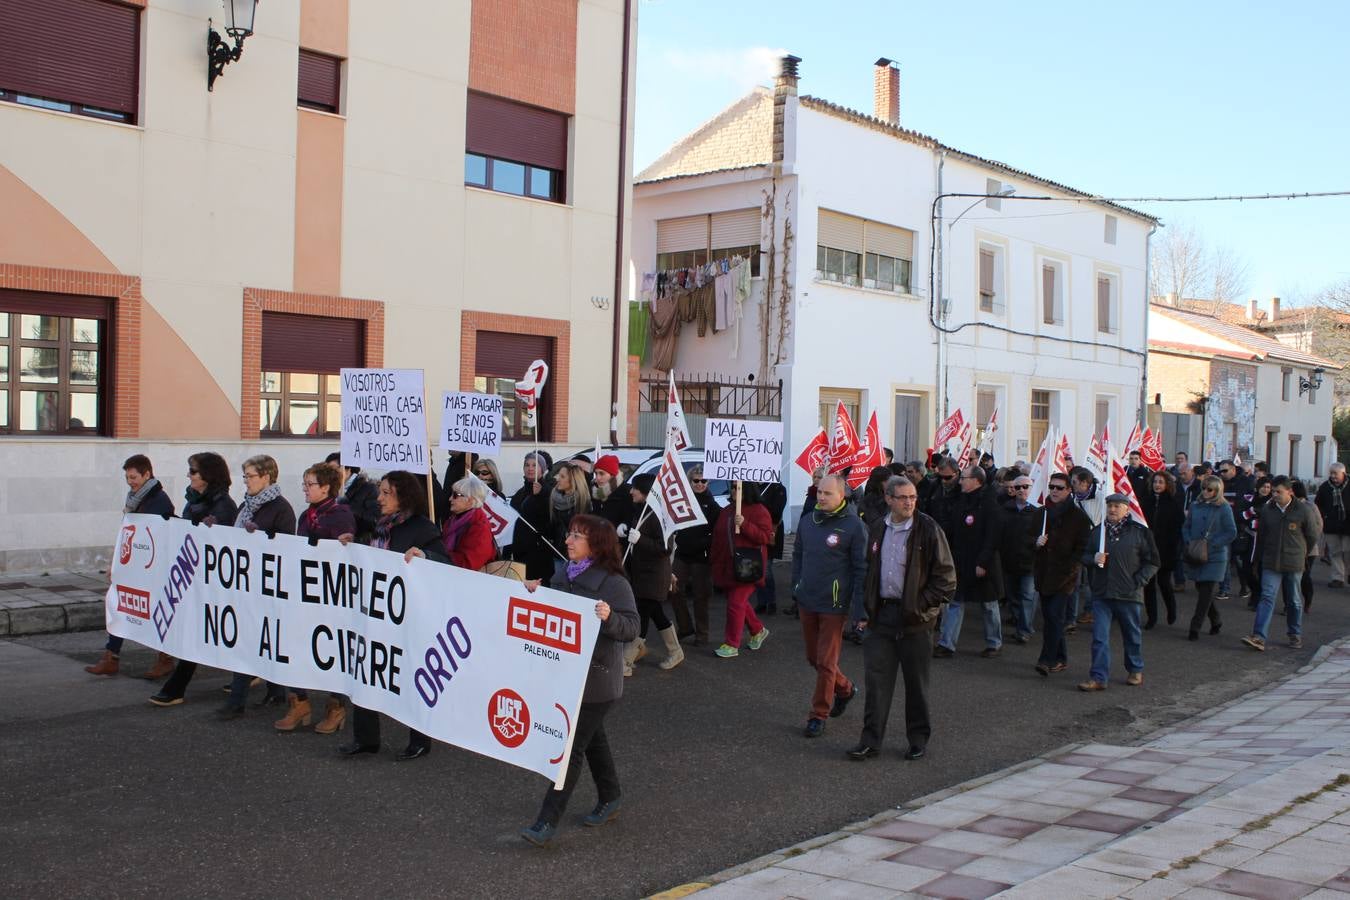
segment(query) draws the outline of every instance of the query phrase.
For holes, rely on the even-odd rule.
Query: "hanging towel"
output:
[[[656,299],[653,304],[650,320],[650,337],[649,348],[652,367],[664,371],[671,370],[673,364],[680,327],[678,312],[678,302],[674,295]]]
[[[719,274],[714,282],[715,299],[714,332],[725,331],[729,327],[731,320],[731,309],[734,287],[734,277],[729,274]]]

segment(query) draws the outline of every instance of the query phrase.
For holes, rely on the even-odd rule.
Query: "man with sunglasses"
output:
[[[1007,483],[1007,490],[1000,499],[1003,522],[1000,532],[999,554],[1003,569],[1005,600],[1010,609],[1014,631],[1013,640],[1019,644],[1026,644],[1034,633],[1036,598],[1032,561],[1034,548],[1031,520],[1036,510],[1028,501],[1032,480],[1016,470],[1010,470],[1013,477]]]
[[[1224,496],[1232,508],[1235,521],[1240,523],[1246,519],[1254,501],[1256,492],[1254,479],[1230,459],[1221,460],[1217,467],[1218,473],[1224,484]],[[1229,559],[1239,566],[1239,576],[1244,578],[1239,560],[1251,558],[1252,538],[1241,526],[1233,543]],[[1231,576],[1226,570],[1219,586],[1215,601],[1226,601],[1230,599]],[[1243,585],[1243,593],[1251,602],[1248,607],[1254,608],[1255,595],[1251,585]]]
[[[957,591],[942,617],[939,637],[933,655],[938,658],[953,657],[964,618],[965,603],[979,604],[983,618],[985,647],[980,654],[984,659],[1000,656],[1002,643],[1002,625],[998,602],[1002,595],[1002,571],[999,553],[1000,514],[993,497],[985,491],[985,472],[977,466],[970,466],[960,473],[960,494],[948,506],[943,525],[957,570]]]
[[[1065,635],[1071,600],[1080,582],[1081,560],[1093,522],[1070,495],[1069,477],[1061,472],[1050,474],[1046,506],[1029,520],[1034,538],[1033,572],[1035,586],[1040,596],[1044,625],[1041,651],[1035,669],[1043,677],[1067,670],[1067,646]]]
[[[870,525],[868,537],[867,567],[861,612],[855,611],[858,630],[864,633],[865,695],[864,723],[859,744],[847,751],[849,758],[861,761],[877,755],[882,744],[894,694],[897,672],[903,677],[907,748],[905,759],[916,760],[924,757],[931,730],[926,692],[932,648],[932,634],[943,604],[950,600],[956,588],[956,570],[944,533],[933,519],[917,510],[917,490],[907,478],[893,475],[884,486],[889,514]]]

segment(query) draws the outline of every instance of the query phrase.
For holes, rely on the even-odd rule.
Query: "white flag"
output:
[[[674,450],[678,452],[691,446],[692,442],[676,386],[673,370],[669,374],[668,409],[666,427],[667,433],[674,443]]]
[[[680,530],[707,524],[707,520],[698,502],[686,472],[673,445],[673,436],[668,436],[662,464],[647,499],[647,505],[657,517],[666,540]]]
[[[510,545],[513,540],[514,529],[519,515],[506,501],[490,490],[483,508],[493,535],[495,542],[499,548]]]
[[[526,421],[528,426],[535,427],[536,423],[536,410],[543,389],[547,382],[549,374],[549,367],[546,361],[542,359],[536,359],[530,365],[522,379],[516,382],[515,391],[518,402],[522,404],[526,411]]]
[[[1032,465],[1031,475],[1032,483],[1028,497],[1028,502],[1037,506],[1044,505],[1048,491],[1049,476],[1054,473],[1054,455],[1057,438],[1055,425],[1048,425],[1046,436]]]

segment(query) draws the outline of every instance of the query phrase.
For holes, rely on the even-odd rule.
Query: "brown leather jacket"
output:
[[[909,633],[933,629],[938,619],[942,605],[950,600],[956,589],[956,570],[946,537],[936,521],[926,514],[916,511],[914,524],[906,548],[906,565],[902,603],[904,632]],[[875,619],[881,606],[880,583],[881,551],[887,517],[871,523],[867,550],[868,569],[864,585],[864,604],[868,620]]]

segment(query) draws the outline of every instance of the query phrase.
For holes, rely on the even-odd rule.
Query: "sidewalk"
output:
[[[108,575],[94,571],[0,576],[0,638],[54,632],[89,630],[105,627],[104,598],[108,585]]]
[[[1321,649],[1311,664],[1290,677],[1132,747],[1089,744],[1071,747],[919,800],[831,834],[753,861],[676,892],[711,898],[983,898],[997,895],[1016,898],[1169,897],[1350,898],[1350,638]],[[858,766],[860,777],[883,777],[899,763],[892,753]]]

